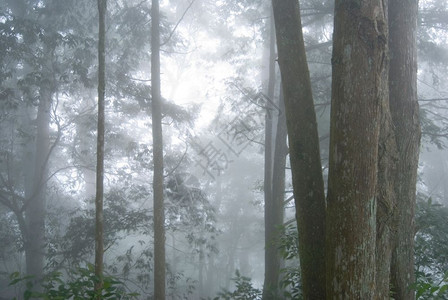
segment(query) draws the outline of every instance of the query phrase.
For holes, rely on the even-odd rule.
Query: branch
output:
[[[448,133],[445,134],[433,133],[425,131],[422,131],[422,135],[426,135],[436,137],[446,137],[444,138],[448,137]]]
[[[289,220],[284,223],[283,226],[286,226],[296,221],[296,220],[297,219],[293,218]]]
[[[294,195],[291,196],[283,202],[283,204],[284,206],[290,202],[290,201],[294,199]]]
[[[188,144],[186,144],[186,148],[184,153],[179,161],[175,167],[169,172],[165,175],[164,176],[165,178],[170,176],[175,172],[182,162],[186,155],[188,150]]]
[[[143,82],[149,82],[152,80],[150,79],[140,79],[129,76],[126,76],[131,80]]]
[[[196,0],[192,0],[192,1],[188,6],[184,12],[181,17],[178,21],[168,37],[167,40],[160,44],[160,48],[161,47],[165,45],[169,42],[173,35],[180,23],[184,18],[186,14],[189,10],[193,4]]]
[[[428,102],[443,101],[448,101],[448,98],[432,98],[430,99],[418,99],[418,102]]]
[[[307,51],[310,51],[321,48],[321,47],[330,46],[333,44],[333,41],[331,40],[326,42],[310,45],[305,47],[306,52]]]

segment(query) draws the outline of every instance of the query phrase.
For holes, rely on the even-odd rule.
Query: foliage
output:
[[[183,299],[183,300],[192,298],[198,282],[190,277],[185,276],[184,272],[173,273],[171,268],[167,267],[167,298],[170,299]]]
[[[282,257],[285,261],[286,266],[282,270],[282,276],[280,281],[280,285],[283,291],[283,297],[286,299],[302,299],[302,296],[300,280],[300,269],[298,263],[298,236],[295,224],[290,224],[281,228],[282,234],[280,238],[280,244],[279,249]],[[254,287],[253,286],[250,278],[241,275],[237,269],[235,277],[231,279],[235,282],[236,287],[235,291],[232,292],[225,290],[217,295],[219,296],[213,299],[215,300],[224,299],[228,300],[233,299],[245,299],[249,300],[261,299],[262,292]]]
[[[45,277],[42,284],[43,292],[35,291],[31,276],[26,276],[22,277],[18,272],[11,274],[10,278],[11,280],[10,285],[16,286],[21,283],[25,283],[25,289],[23,293],[23,299],[71,299],[77,300],[86,299],[95,299],[99,296],[98,292],[94,291],[94,283],[99,279],[94,275],[94,266],[89,264],[87,268],[81,268],[73,272],[74,277],[71,281],[64,282],[64,276],[59,272],[54,272]],[[100,293],[102,299],[137,299],[138,293],[128,293],[125,289],[122,283],[115,278],[110,276],[105,276],[103,288]]]
[[[420,271],[416,271],[417,282],[412,286],[416,291],[416,299],[448,299],[448,271],[441,280],[435,281],[433,274],[427,273]]]
[[[252,283],[250,278],[241,275],[238,269],[235,273],[236,277],[232,278],[236,285],[236,289],[232,292],[225,290],[219,293],[218,292],[218,297],[215,297],[214,300],[224,299],[225,300],[254,300],[261,299],[262,291],[253,287]]]
[[[282,234],[280,238],[280,245],[279,249],[282,256],[285,261],[285,267],[281,270],[282,276],[280,282],[280,287],[282,288],[285,298],[290,299],[301,299],[302,295],[300,275],[299,257],[298,236],[297,228],[295,224],[290,224],[282,227]]]
[[[166,215],[167,229],[171,231],[185,231],[185,235],[189,245],[194,246],[194,250],[198,252],[204,247],[211,252],[216,252],[214,238],[221,232],[215,227],[216,221],[215,210],[209,201],[208,197],[200,187],[198,179],[190,173],[176,173],[167,180],[165,192],[166,194]]]
[[[416,222],[417,228],[415,239],[415,255],[416,281],[414,288],[416,289],[418,298],[421,299],[448,299],[448,208],[436,203],[433,203],[431,197],[426,201],[417,201]]]
[[[136,203],[140,203],[144,198],[149,196],[149,192],[143,187],[136,184],[124,189],[113,189],[105,195],[105,210],[104,215],[105,229],[104,236],[106,248],[110,247],[128,235],[134,233],[148,234],[150,231],[150,222],[152,218],[147,209],[139,208]],[[94,209],[92,207],[84,209],[77,209],[71,214],[67,229],[61,240],[52,240],[51,242],[54,253],[50,253],[53,259],[57,259],[56,254],[63,253],[62,261],[67,259],[72,263],[76,264],[85,259],[92,253],[94,242]]]

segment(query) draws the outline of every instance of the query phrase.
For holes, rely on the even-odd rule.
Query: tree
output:
[[[4,4],[2,2],[2,33],[1,37],[3,58],[7,63],[2,71],[7,70],[1,81],[2,89],[6,88],[9,107],[6,115],[15,116],[11,123],[12,127],[9,152],[21,160],[11,168],[3,168],[13,161],[8,159],[2,167],[2,177],[8,180],[2,181],[2,194],[7,196],[4,203],[14,214],[19,225],[23,245],[20,249],[25,251],[26,266],[28,274],[41,277],[45,263],[46,247],[45,235],[46,212],[48,201],[51,197],[53,184],[52,179],[56,173],[52,168],[53,157],[61,137],[60,120],[56,111],[59,104],[61,86],[68,86],[68,78],[77,77],[79,70],[70,68],[73,72],[65,72],[67,66],[77,60],[67,54],[80,45],[82,27],[78,18],[75,26],[68,11],[79,11],[73,8],[74,3],[61,1],[53,2],[49,0],[37,2],[24,1],[7,1],[8,9],[3,9]],[[57,131],[52,129],[52,123],[56,127]],[[21,139],[15,138],[18,132]]]
[[[104,252],[103,231],[103,208],[104,186],[104,162],[105,122],[105,39],[105,19],[107,7],[107,0],[98,0],[99,24],[98,60],[98,114],[97,137],[97,160],[96,183],[95,214],[95,275],[97,278],[98,282],[95,282],[95,291],[101,291],[103,286],[103,256]],[[97,297],[101,300],[101,295]]]
[[[154,298],[160,300],[165,300],[165,229],[164,200],[163,189],[164,191],[163,178],[163,145],[162,124],[161,101],[160,64],[160,57],[159,4],[159,0],[152,0],[151,17],[152,15],[151,26],[151,91],[152,123],[153,149],[153,162],[154,166],[153,187],[154,223]]]
[[[51,153],[50,140],[51,107],[56,87],[56,79],[52,71],[57,43],[48,39],[42,38],[38,41],[31,39],[25,41],[31,43],[30,47],[42,52],[35,57],[37,64],[33,62],[33,55],[29,53],[23,53],[19,54],[25,63],[28,73],[24,77],[34,78],[35,91],[38,99],[37,112],[35,127],[31,125],[31,120],[27,124],[26,131],[36,139],[27,141],[25,160],[30,171],[25,177],[24,189],[25,198],[20,209],[16,202],[14,210],[20,224],[23,237],[26,262],[26,272],[38,281],[42,278],[45,258],[45,221],[48,175],[48,165]],[[12,6],[20,21],[26,18],[26,14],[30,12],[25,1],[19,1]],[[28,28],[23,23],[19,30],[35,30],[34,26],[46,28],[51,20],[40,21],[35,15],[34,24]],[[46,12],[44,8],[41,12],[44,16]]]
[[[310,80],[304,45],[301,23],[299,4],[297,0],[272,0],[274,14],[278,53],[278,61],[280,66],[289,140],[289,148],[296,208],[296,217],[299,233],[300,261],[305,299],[325,299],[325,197],[320,155],[318,133]]]
[[[355,1],[336,1],[334,25],[332,67],[332,100],[330,134],[330,158],[327,209],[326,245],[327,261],[327,298],[373,299],[375,286],[376,193],[378,158],[379,125],[382,99],[387,88],[387,83],[384,79],[387,55],[386,51],[387,39],[387,10],[382,1],[363,2]]]
[[[284,110],[280,111],[283,118],[274,118],[274,109],[273,105],[276,76],[275,67],[275,28],[273,16],[271,11],[271,17],[268,23],[269,27],[268,83],[267,88],[267,96],[270,100],[266,103],[265,126],[265,140],[264,145],[265,149],[264,166],[264,198],[265,206],[264,210],[265,228],[265,275],[263,287],[263,299],[270,299],[278,293],[278,287],[281,263],[281,257],[279,251],[279,238],[280,229],[283,224],[284,196],[284,187],[286,152],[285,147],[281,148],[277,147],[277,139],[279,147],[283,146],[282,141],[286,144],[286,129],[281,122],[285,122],[284,117]],[[276,126],[274,127],[274,120],[278,120]],[[274,128],[278,129],[274,135]]]
[[[375,298],[382,299],[389,297],[390,293],[390,277],[392,250],[392,235],[394,231],[394,225],[393,218],[395,211],[396,204],[395,183],[397,172],[396,166],[397,158],[397,149],[392,119],[390,114],[389,95],[389,90],[386,88],[382,91],[380,109],[380,129],[378,145],[378,165],[376,195],[377,208],[376,223],[376,281]],[[384,81],[388,82],[388,67],[383,69],[384,74],[382,76]]]
[[[389,7],[390,57],[389,85],[390,109],[395,130],[395,134],[398,153],[397,174],[395,189],[397,197],[397,207],[395,218],[396,233],[394,237],[394,244],[392,266],[392,283],[397,299],[415,299],[415,293],[409,286],[415,282],[414,267],[414,258],[415,212],[417,171],[420,146],[420,137],[419,108],[417,100],[417,76],[416,37],[418,2],[414,0],[402,0],[398,1],[390,1]]]
[[[287,147],[287,135],[286,120],[284,110],[283,95],[281,94],[279,98],[281,111],[282,112],[278,118],[276,129],[274,148],[272,176],[272,198],[271,203],[265,203],[265,225],[267,231],[265,245],[265,254],[267,266],[265,266],[266,271],[263,292],[264,299],[275,299],[282,296],[279,287],[282,259],[280,251],[280,238],[282,231],[284,219],[285,187],[285,176],[286,158],[288,150]]]

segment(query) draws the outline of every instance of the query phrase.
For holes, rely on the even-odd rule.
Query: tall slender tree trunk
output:
[[[104,252],[103,229],[103,204],[104,188],[103,184],[104,178],[104,153],[105,131],[105,34],[105,19],[107,7],[107,0],[98,0],[99,22],[98,62],[98,113],[97,136],[97,159],[96,184],[95,213],[96,211],[95,228],[95,274],[98,280],[95,284],[95,289],[98,299],[101,299],[101,292],[103,285],[103,256]]]
[[[415,292],[409,287],[415,281],[414,268],[414,222],[416,194],[416,183],[420,141],[419,109],[417,99],[417,62],[416,37],[418,0],[395,0],[390,2],[389,10],[390,54],[391,58],[390,63],[389,81],[390,89],[390,107],[398,150],[398,158],[397,175],[395,186],[397,197],[397,211],[395,220],[396,232],[394,238],[394,245],[392,265],[392,285],[394,289],[396,299],[415,299]]]
[[[365,1],[349,0],[336,0],[335,8],[332,64],[333,68],[329,174],[327,210],[326,244],[327,262],[327,299],[374,299],[376,286],[375,282],[376,264],[375,256],[376,242],[376,189],[378,165],[378,148],[381,106],[386,88],[384,78],[387,55],[387,20],[382,0]]]
[[[282,258],[279,249],[280,243],[279,239],[282,232],[281,229],[284,223],[285,179],[286,158],[288,151],[287,144],[287,137],[286,118],[285,114],[283,93],[280,91],[279,104],[282,113],[278,118],[278,120],[276,128],[273,172],[272,187],[272,217],[271,230],[273,235],[272,238],[273,245],[271,245],[272,258],[272,282],[276,283],[274,291],[275,298],[270,299],[282,299],[283,297],[279,284],[281,274]]]
[[[200,247],[198,258],[198,294],[201,299],[203,299],[205,297],[204,286],[204,270],[206,266],[205,257],[204,250],[205,252],[205,250],[202,244]]]
[[[394,215],[396,203],[395,186],[397,154],[396,143],[390,110],[388,77],[389,73],[389,58],[384,61],[386,66],[383,70],[382,81],[381,86],[384,86],[381,97],[380,116],[380,129],[378,149],[377,201],[376,232],[376,282],[375,299],[389,299],[390,295],[390,273],[392,249],[393,215]],[[385,16],[387,20],[388,0],[384,2]],[[384,28],[384,33],[388,39],[388,28]],[[386,51],[388,51],[388,45],[386,45]]]
[[[271,9],[271,16],[269,24],[269,43],[268,66],[268,75],[267,96],[269,99],[266,104],[265,125],[265,146],[264,169],[264,195],[265,207],[264,211],[265,231],[265,269],[263,289],[263,299],[272,299],[272,293],[277,290],[278,280],[278,275],[280,267],[280,258],[278,252],[278,243],[275,242],[278,235],[278,229],[275,225],[273,189],[273,164],[274,144],[275,138],[273,135],[273,107],[275,84],[276,78],[275,73],[275,29],[272,11]]]
[[[160,62],[160,55],[159,0],[152,0],[151,17],[152,17],[151,36],[151,81],[152,111],[153,158],[154,165],[153,188],[154,224],[154,297],[158,300],[165,300],[165,229],[164,225],[165,221],[163,191],[163,144],[162,125],[161,102]]]
[[[389,299],[390,293],[390,276],[392,252],[392,234],[394,230],[394,224],[393,220],[396,206],[396,199],[395,188],[397,153],[396,143],[392,121],[390,113],[388,91],[386,89],[381,106],[381,115],[380,132],[378,150],[377,206],[376,247],[376,299]],[[387,80],[387,73],[384,78]]]
[[[286,165],[286,156],[288,152],[286,141],[287,141],[287,136],[286,119],[284,111],[284,101],[282,93],[279,98],[281,111],[281,115],[278,117],[275,136],[274,151],[272,174],[272,189],[271,202],[265,204],[265,235],[266,239],[265,246],[265,281],[263,289],[263,299],[281,299],[282,295],[279,285],[282,259],[279,249],[280,243],[281,228],[284,222],[285,169]]]
[[[325,299],[325,196],[321,164],[317,126],[309,73],[305,51],[298,0],[272,0],[275,21],[278,55],[278,60],[280,68],[286,113],[286,118],[289,140],[289,150],[291,163],[297,222],[299,234],[299,249],[303,291],[305,299]]]
[[[83,116],[81,116],[82,120],[76,123],[76,131],[75,144],[79,146],[79,160],[81,165],[81,169],[84,186],[84,199],[93,199],[96,194],[96,178],[95,161],[95,157],[93,157],[93,144],[91,136],[85,133],[91,130],[88,120],[92,119],[90,114],[86,114]],[[95,99],[92,92],[92,95],[87,96],[83,99],[81,104],[82,106],[81,111],[90,111],[91,107],[96,106]]]

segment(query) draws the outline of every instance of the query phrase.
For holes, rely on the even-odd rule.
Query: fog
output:
[[[262,299],[302,299],[299,251],[291,169],[286,141],[285,109],[282,103],[281,81],[275,44],[270,1],[160,0],[161,79],[163,148],[163,187],[167,299],[261,299],[270,273],[277,273],[275,298],[264,295]],[[27,291],[48,292],[62,286],[79,291],[81,300],[93,290],[95,251],[95,209],[97,153],[98,49],[98,9],[95,0],[0,0],[0,299],[23,299]],[[120,294],[125,299],[154,299],[154,240],[153,177],[154,173],[151,94],[151,2],[137,0],[108,0],[106,20],[106,58],[104,181],[104,269],[106,281],[117,288],[110,300]],[[416,237],[415,266],[419,287],[427,283],[438,288],[432,292],[424,290],[421,299],[430,299],[435,295],[447,300],[448,244],[448,81],[448,6],[443,0],[420,0],[417,37],[418,61],[417,85],[422,133],[417,184]],[[332,62],[333,1],[300,0],[304,36],[319,132],[320,154],[325,185],[328,177]],[[272,241],[265,240],[267,223],[272,224]],[[272,199],[272,206],[265,205],[266,198]],[[277,211],[276,218],[268,212]]]

